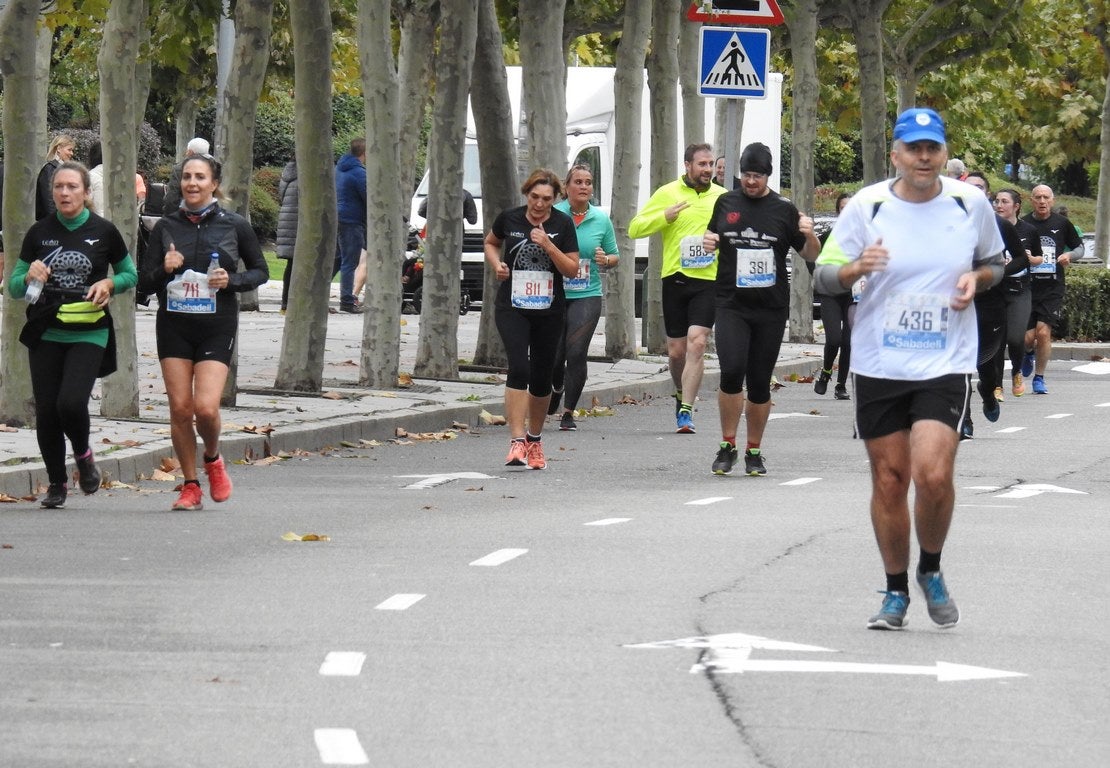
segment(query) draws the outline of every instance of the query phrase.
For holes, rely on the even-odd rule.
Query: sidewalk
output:
[[[272,281],[260,290],[260,312],[244,312],[240,318],[237,406],[223,410],[222,453],[231,461],[297,451],[315,451],[361,440],[389,440],[399,428],[411,433],[444,431],[457,423],[478,427],[480,411],[503,415],[503,374],[461,369],[459,382],[415,379],[410,387],[379,390],[358,386],[362,315],[330,314],[322,394],[294,394],[273,391],[285,318],[279,312],[280,282]],[[153,343],[155,310],[139,308],[136,325],[139,342],[140,417],[132,420],[99,418],[99,384],[93,395],[92,445],[103,474],[111,479],[128,483],[151,474],[164,457],[171,457],[167,403]],[[637,400],[669,396],[673,391],[664,356],[649,356],[613,362],[604,361],[604,318],[592,343],[588,379],[579,407],[589,408],[595,398],[605,406],[627,397]],[[33,494],[47,483],[33,429],[0,432],[0,492],[15,497]],[[781,380],[792,374],[810,376],[820,365],[821,345],[783,344],[775,374]],[[402,315],[400,370],[413,373],[419,333],[419,316]],[[458,356],[463,361],[473,358],[480,314],[476,310],[459,319]],[[1088,360],[1092,354],[1106,355],[1106,345],[1060,345],[1054,356]],[[715,357],[708,358],[700,397],[707,401],[719,383],[719,371]]]

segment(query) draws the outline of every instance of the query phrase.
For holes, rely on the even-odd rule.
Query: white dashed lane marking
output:
[[[359,676],[367,654],[359,652],[334,652],[328,652],[318,674],[326,676]]]
[[[586,523],[583,525],[590,526],[605,526],[629,522],[632,518],[608,518]]]
[[[1027,428],[1018,426],[1016,427],[1009,427],[997,430],[996,433],[999,434],[1006,434],[1019,432],[1024,430]]]
[[[314,731],[315,742],[322,763],[326,765],[364,765],[369,764],[369,760],[359,741],[357,734],[353,729],[343,728],[319,728]]]
[[[1070,417],[1074,414],[1066,413],[1062,413],[1058,414],[1055,414],[1044,417],[1047,419],[1061,419]]]
[[[423,599],[427,595],[421,594],[408,594],[402,593],[394,595],[376,606],[375,610],[405,610],[413,605]]]
[[[709,505],[720,502],[730,500],[734,497],[710,497],[708,498],[690,501],[685,503],[685,505]]]
[[[497,566],[516,558],[526,553],[528,549],[520,549],[509,548],[496,551],[470,563],[471,566]]]
[[[805,477],[781,483],[782,486],[798,486],[820,481],[823,478],[811,477]]]

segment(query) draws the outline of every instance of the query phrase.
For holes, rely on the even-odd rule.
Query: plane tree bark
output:
[[[643,159],[641,155],[644,66],[652,23],[652,3],[642,2],[626,5],[620,45],[616,57],[616,69],[614,77],[615,133],[620,139],[614,146],[611,213],[620,257],[619,267],[607,272],[604,280],[605,300],[605,334],[606,354],[614,359],[635,358],[638,350],[635,317],[635,241],[628,237],[628,225],[635,214],[639,195],[639,172]]]
[[[298,169],[299,202],[297,236],[294,249],[294,263],[275,387],[282,390],[317,392],[321,389],[327,331],[329,289],[335,256],[337,225],[335,178],[332,139],[331,17],[328,5],[314,0],[289,0],[295,64],[295,152]]]
[[[367,148],[366,158],[367,248],[367,311],[364,315],[360,367],[360,384],[381,388],[395,388],[398,380],[401,300],[400,268],[404,246],[403,219],[404,204],[409,198],[409,188],[396,183],[401,178],[399,84],[391,37],[389,0],[359,0],[359,50],[364,98]]]
[[[460,215],[463,205],[463,159],[468,97],[475,51],[478,12],[475,0],[442,0],[441,42],[436,64],[437,87],[433,105],[433,121],[430,145],[430,191],[428,209],[428,230],[423,285],[424,296],[414,374],[424,378],[453,379],[458,377],[457,332],[463,223]]]

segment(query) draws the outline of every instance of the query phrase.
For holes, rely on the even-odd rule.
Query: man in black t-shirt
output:
[[[1035,227],[1040,237],[1043,256],[1041,264],[1031,267],[1032,283],[1032,311],[1026,336],[1026,353],[1020,370],[1024,377],[1034,374],[1032,385],[1034,394],[1048,394],[1044,376],[1051,353],[1052,332],[1059,328],[1062,317],[1065,288],[1065,270],[1075,260],[1084,254],[1082,240],[1073,224],[1061,214],[1052,212],[1054,197],[1052,189],[1046,185],[1038,185],[1031,192],[1033,211],[1022,219]]]

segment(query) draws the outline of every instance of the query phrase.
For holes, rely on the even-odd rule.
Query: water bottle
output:
[[[219,262],[219,254],[216,252],[212,252],[210,258],[210,262],[207,270],[207,274],[210,278],[220,267]]]
[[[33,279],[26,282],[25,296],[24,297],[28,304],[32,304],[36,303],[40,297],[44,284],[42,280]]]

